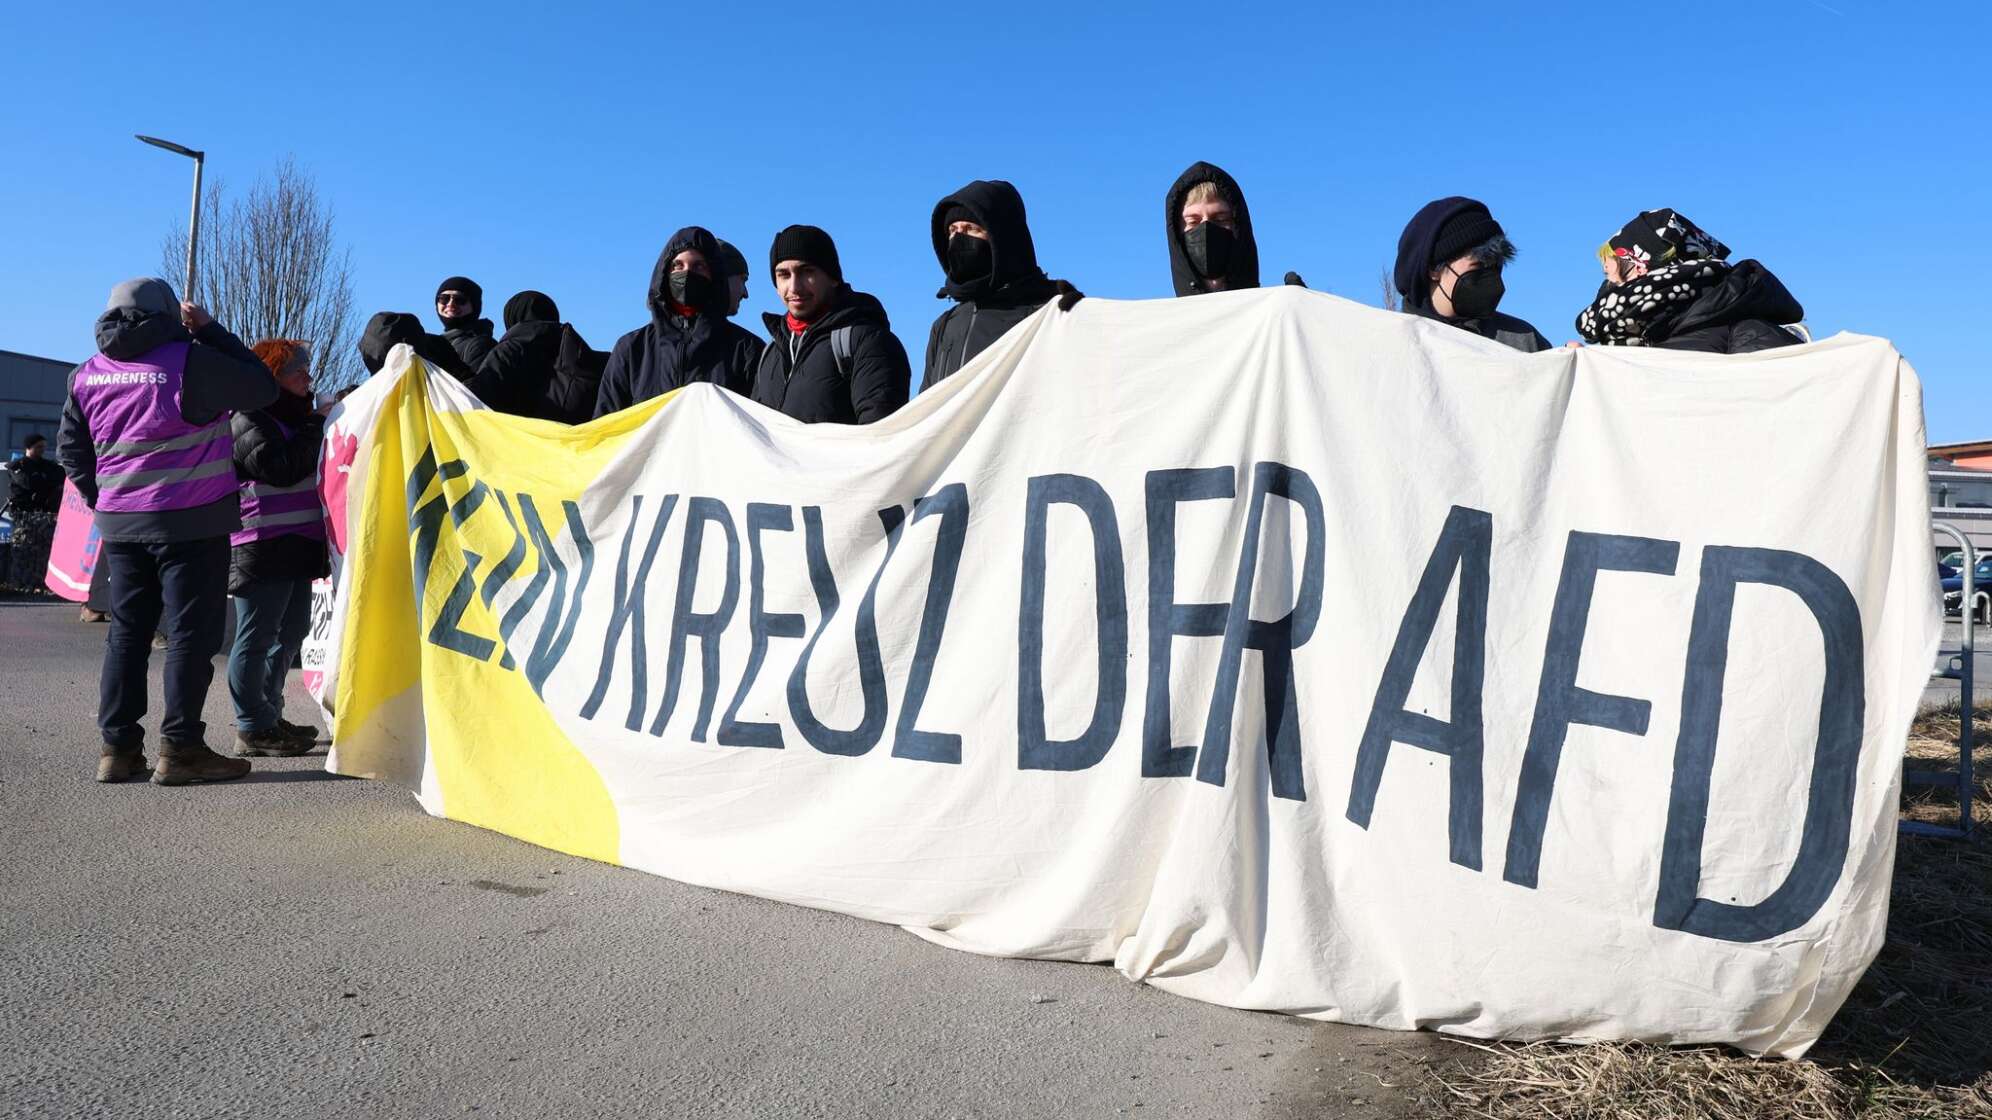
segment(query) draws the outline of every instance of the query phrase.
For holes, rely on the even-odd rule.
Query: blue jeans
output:
[[[230,654],[227,675],[238,731],[246,733],[269,730],[277,725],[283,714],[286,677],[299,652],[310,625],[312,579],[302,578],[291,580],[268,580],[249,584],[241,594],[230,596],[235,607],[237,632]]]
[[[99,727],[106,745],[136,751],[143,743],[142,721],[147,706],[147,670],[154,632],[163,632],[167,640],[164,671],[164,711],[161,726],[162,741],[186,745],[201,743],[205,733],[202,711],[213,673],[212,658],[220,646],[226,622],[226,586],[230,553],[227,536],[173,543],[104,542],[98,566],[107,576],[110,620],[100,686]]]

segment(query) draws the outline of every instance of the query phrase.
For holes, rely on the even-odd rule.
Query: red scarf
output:
[[[682,318],[689,320],[695,317],[697,313],[696,309],[676,302],[667,298],[667,305],[674,314]]]
[[[809,328],[810,324],[794,317],[793,313],[788,313],[785,317],[788,328],[793,334],[799,335],[803,333]]]

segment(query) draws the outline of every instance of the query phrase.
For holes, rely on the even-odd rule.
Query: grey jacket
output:
[[[276,400],[279,389],[267,366],[222,324],[212,322],[190,337],[175,314],[143,312],[133,308],[107,310],[95,324],[98,351],[115,360],[131,360],[163,344],[191,339],[184,375],[181,414],[189,424],[206,425],[224,413],[264,408]],[[234,494],[208,505],[183,510],[118,513],[97,512],[94,520],[105,541],[164,543],[226,536],[240,527],[239,500]],[[116,433],[92,433],[75,398],[73,370],[57,438],[57,457],[82,497],[94,508],[97,497],[95,445]]]
[[[1551,344],[1539,331],[1526,321],[1497,311],[1481,319],[1475,320],[1448,319],[1439,315],[1428,306],[1414,310],[1410,313],[1491,339],[1518,351],[1532,353],[1552,349]]]

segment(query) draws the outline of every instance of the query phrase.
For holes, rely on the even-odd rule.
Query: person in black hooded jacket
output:
[[[1803,320],[1803,307],[1768,269],[1756,260],[1728,263],[1730,249],[1673,209],[1642,212],[1597,250],[1606,276],[1593,302],[1580,312],[1574,325],[1585,341],[1605,345],[1633,345],[1732,354],[1798,344],[1806,340],[1791,325]]]
[[[647,296],[651,322],[621,337],[612,350],[601,380],[594,416],[605,415],[696,382],[708,382],[738,393],[748,394],[763,345],[752,333],[726,319],[728,292],[721,270],[717,238],[697,226],[680,229],[667,242],[654,267]]]
[[[1165,217],[1172,279],[1176,296],[1259,287],[1259,259],[1248,207],[1237,182],[1222,169],[1201,160],[1185,170],[1171,186],[1165,198]]]
[[[1505,292],[1503,271],[1517,251],[1484,203],[1456,195],[1428,203],[1415,214],[1400,237],[1392,280],[1407,312],[1486,337],[1525,353],[1550,349],[1550,343],[1530,323],[1495,310]]]
[[[947,280],[936,296],[957,302],[934,321],[926,350],[922,392],[956,372],[972,358],[1057,295],[1066,310],[1081,296],[1068,282],[1050,280],[1038,265],[1020,193],[1009,182],[976,180],[941,200],[934,209],[931,226],[933,246]]]
[[[874,296],[853,290],[844,280],[835,244],[825,230],[796,224],[779,232],[770,249],[770,272],[787,313],[762,316],[773,342],[764,350],[754,383],[753,399],[804,422],[869,423],[888,416],[907,401],[911,367],[903,346],[891,331],[885,309]]]
[[[590,349],[571,325],[560,322],[558,307],[546,294],[529,290],[515,294],[502,309],[506,333],[488,355],[468,387],[482,402],[496,411],[571,424],[584,422],[593,416],[608,354]]]
[[[427,333],[413,313],[383,311],[372,316],[364,327],[356,347],[370,376],[383,369],[390,351],[396,345],[406,343],[428,364],[468,383],[475,373],[450,344],[441,337]]]
[[[443,337],[460,356],[464,365],[475,371],[495,344],[493,326],[489,319],[482,318],[482,288],[467,277],[453,276],[446,279],[439,285],[436,295],[437,314],[445,329]]]

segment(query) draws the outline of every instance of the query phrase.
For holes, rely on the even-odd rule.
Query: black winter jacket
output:
[[[47,458],[45,451],[42,457],[32,458],[24,456],[8,463],[9,490],[5,508],[14,513],[59,512],[64,480],[63,471],[57,463]]]
[[[488,319],[480,318],[464,326],[447,328],[441,336],[459,356],[464,366],[474,371],[478,369],[484,359],[496,345],[493,323]]]
[[[945,272],[949,237],[944,216],[958,205],[988,232],[993,262],[990,275],[959,284],[948,282],[937,295],[958,301],[933,322],[926,351],[921,391],[948,377],[1052,298],[1057,288],[1038,265],[1021,195],[1006,181],[975,181],[940,201],[933,211],[931,226],[934,251]]]
[[[1706,291],[1676,315],[1659,319],[1648,326],[1643,338],[1646,345],[1670,349],[1735,354],[1799,344],[1801,339],[1781,325],[1800,322],[1805,315],[1801,305],[1775,276],[1759,262],[1753,259],[1737,263],[1726,278]]]
[[[500,412],[573,424],[583,423],[594,416],[608,354],[588,347],[573,326],[554,321],[530,320],[513,325],[486,358],[477,376],[469,382],[472,392],[489,407]]]
[[[833,307],[799,336],[790,331],[784,314],[764,313],[763,318],[773,342],[763,353],[752,391],[754,400],[805,422],[870,423],[889,415],[907,402],[911,366],[903,346],[890,330],[885,309],[875,297],[840,286]],[[836,330],[850,327],[851,357],[844,372],[838,370],[832,343]]]
[[[1198,182],[1214,182],[1219,193],[1233,208],[1236,225],[1234,236],[1236,241],[1226,273],[1226,291],[1259,287],[1259,257],[1248,207],[1237,182],[1222,169],[1201,160],[1187,168],[1170,188],[1165,198],[1165,221],[1173,286],[1176,296],[1196,295],[1205,291],[1189,261],[1184,243],[1181,215],[1188,194]]]
[[[681,251],[697,249],[716,265],[719,258],[716,238],[701,227],[688,227],[673,234],[654,266],[646,300],[652,322],[620,337],[611,352],[602,375],[594,415],[603,416],[698,381],[710,382],[743,395],[749,393],[764,344],[750,332],[725,318],[726,296],[725,279],[716,275],[705,306],[689,319],[676,313],[670,305],[668,283],[670,262]]]
[[[239,480],[289,487],[311,479],[317,470],[323,435],[323,418],[293,403],[295,398],[280,401],[274,408],[236,414],[231,422],[235,471]],[[238,595],[253,583],[317,578],[329,574],[327,546],[323,540],[289,533],[232,547],[228,591]],[[287,437],[274,414],[279,408],[290,415],[292,431]]]

